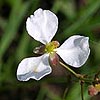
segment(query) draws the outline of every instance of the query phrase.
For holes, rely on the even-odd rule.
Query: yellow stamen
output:
[[[47,44],[46,43],[45,52],[50,53],[54,52],[55,49],[59,46],[59,42],[57,41],[53,41],[51,42]]]
[[[100,92],[100,84],[95,84],[95,87],[98,92]]]

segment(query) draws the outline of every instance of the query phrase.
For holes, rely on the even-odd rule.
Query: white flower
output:
[[[58,26],[58,19],[56,15],[50,11],[48,10],[43,10],[40,8],[33,13],[35,14],[28,17],[26,24],[26,28],[28,32],[28,34],[34,38],[36,40],[46,45],[45,50],[45,54],[41,55],[43,56],[36,57],[32,57],[23,59],[19,65],[17,71],[17,76],[18,80],[22,81],[26,81],[30,79],[31,78],[37,80],[39,80],[46,75],[51,73],[52,71],[52,70],[50,66],[48,58],[49,58],[49,55],[55,52],[62,58],[65,63],[70,65],[74,67],[79,67],[83,65],[86,61],[90,53],[89,44],[88,42],[89,38],[84,36],[76,35],[72,36],[69,38],[58,48],[57,48],[58,46],[59,45],[54,43],[59,43],[54,41],[51,42],[51,41],[55,34],[57,30]]]

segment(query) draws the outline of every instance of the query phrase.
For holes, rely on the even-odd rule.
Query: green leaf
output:
[[[62,32],[64,33],[63,38],[66,36],[73,35],[71,34],[76,34],[77,30],[90,18],[91,18],[92,15],[99,9],[100,5],[100,0],[96,0],[94,1],[86,8],[85,9],[82,13],[79,19],[78,17],[77,20],[65,30]]]

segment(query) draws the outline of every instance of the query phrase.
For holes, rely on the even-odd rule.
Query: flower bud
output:
[[[94,87],[96,86],[90,85],[88,88],[88,94],[91,96],[97,95],[98,94],[98,90]]]
[[[59,63],[59,56],[54,52],[55,53],[51,53],[49,57],[49,61],[52,67],[53,66],[57,66]]]
[[[100,92],[100,82],[99,84],[95,84],[95,87],[98,92]]]

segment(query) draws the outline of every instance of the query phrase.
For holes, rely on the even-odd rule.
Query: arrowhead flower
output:
[[[88,42],[89,38],[84,36],[76,35],[72,36],[69,38],[59,47],[59,43],[56,41],[51,41],[57,31],[58,27],[58,19],[56,15],[50,11],[48,10],[43,10],[40,8],[34,12],[34,15],[29,16],[26,22],[26,27],[28,34],[36,40],[40,42],[44,45],[44,52],[41,56],[37,57],[32,57],[23,59],[20,63],[17,70],[17,76],[18,80],[23,81],[27,81],[31,78],[32,79],[39,80],[45,76],[51,73],[52,71],[51,67],[50,66],[49,58],[51,57],[51,61],[52,61],[52,57],[54,57],[53,60],[54,65],[57,57],[58,59],[57,55],[59,55],[65,63],[77,68],[77,67],[81,67],[86,61],[90,53],[89,44]],[[36,48],[38,53],[38,49],[40,48]]]

